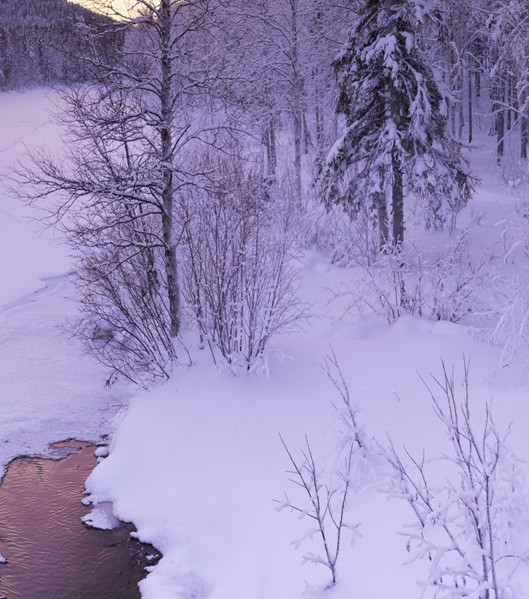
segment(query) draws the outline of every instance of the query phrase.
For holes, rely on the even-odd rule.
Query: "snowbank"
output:
[[[118,517],[136,523],[140,539],[154,544],[165,556],[140,586],[145,599],[212,597],[219,599],[255,599],[275,597],[302,597],[307,588],[317,593],[329,583],[329,573],[323,565],[304,563],[303,556],[312,551],[321,553],[317,536],[296,548],[291,544],[313,527],[309,518],[276,509],[285,492],[298,497],[286,471],[291,467],[278,436],[279,432],[294,455],[299,457],[307,434],[318,463],[330,469],[341,428],[336,408],[341,400],[320,366],[333,347],[367,432],[385,444],[388,433],[397,446],[405,442],[410,451],[442,451],[446,441],[434,417],[426,388],[418,375],[440,374],[441,359],[461,372],[463,354],[471,359],[472,388],[478,397],[490,397],[490,390],[482,389],[482,380],[496,366],[497,350],[477,341],[464,326],[432,323],[405,317],[388,328],[341,324],[329,317],[306,333],[282,339],[277,348],[290,359],[272,362],[268,380],[243,376],[239,378],[216,372],[204,354],[197,356],[197,366],[180,371],[161,389],[136,397],[115,438],[109,457],[99,464],[86,484],[93,502],[112,501]],[[389,596],[416,596],[422,565],[409,566],[403,538],[398,534],[413,517],[404,502],[391,501],[385,491],[388,471],[382,460],[372,459],[357,475],[357,485],[347,512],[351,520],[359,524],[360,536],[353,545],[345,541],[338,565],[339,584],[325,596],[340,597],[359,596],[383,599]],[[327,273],[313,276],[323,283]]]

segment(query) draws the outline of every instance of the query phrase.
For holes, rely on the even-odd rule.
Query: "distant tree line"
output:
[[[123,38],[112,25],[111,19],[64,0],[0,0],[0,90],[19,89],[32,86],[79,81],[87,78],[89,74],[83,56],[95,52],[111,60]],[[104,28],[105,33],[99,35],[95,38],[87,35],[87,30],[95,27]]]

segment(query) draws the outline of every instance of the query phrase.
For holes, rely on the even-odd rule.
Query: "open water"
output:
[[[84,492],[84,482],[95,465],[94,446],[76,441],[55,445],[66,451],[78,450],[59,460],[28,457],[17,458],[11,462],[0,486],[0,552],[8,561],[0,565],[0,598],[17,599],[140,599],[138,583],[146,574],[145,569],[156,552],[152,547],[143,545],[131,537],[132,526],[123,524],[112,530],[97,530],[86,527],[80,520],[90,509],[81,503]]]

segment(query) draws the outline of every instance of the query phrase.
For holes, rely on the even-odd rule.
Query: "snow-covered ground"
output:
[[[337,565],[338,583],[328,590],[329,570],[304,556],[323,553],[317,533],[295,546],[315,525],[309,516],[278,508],[287,496],[302,509],[309,509],[302,492],[293,482],[292,467],[279,435],[300,465],[307,435],[321,479],[339,485],[337,449],[346,437],[341,398],[321,366],[334,351],[366,435],[387,447],[389,436],[397,449],[404,444],[411,454],[437,457],[448,449],[448,440],[435,416],[423,379],[441,375],[441,360],[456,372],[456,390],[460,393],[463,355],[470,360],[470,393],[477,410],[490,399],[499,430],[514,422],[510,442],[518,456],[527,462],[528,452],[525,429],[529,416],[529,387],[494,375],[502,351],[469,326],[404,317],[389,327],[381,317],[341,318],[341,310],[328,301],[339,282],[351,276],[347,270],[336,268],[315,253],[304,254],[304,295],[313,299],[318,316],[300,332],[274,339],[266,376],[237,376],[216,370],[206,350],[192,350],[194,366],[177,368],[172,379],[157,391],[136,393],[111,443],[110,454],[96,468],[86,484],[94,504],[111,501],[117,517],[135,522],[140,539],[154,544],[164,556],[140,585],[144,599],[296,599],[308,595],[334,598],[418,598],[422,592],[417,582],[428,576],[428,561],[411,564],[402,532],[415,517],[406,503],[389,495],[392,475],[374,440],[365,456],[356,460],[345,518],[358,529],[353,542],[346,529]],[[50,441],[76,436],[89,439],[107,431],[121,400],[98,387],[98,369],[60,329],[60,319],[74,311],[64,276],[70,266],[58,241],[35,235],[35,226],[23,220],[28,211],[2,195],[0,227],[15,234],[3,249],[0,274],[2,282],[0,362],[2,371],[0,459],[3,463],[18,452],[40,451]],[[43,91],[0,96],[2,141],[1,166],[12,163],[23,140],[55,139],[56,132],[45,116]],[[495,169],[483,168],[484,181],[474,207],[494,215],[484,219],[479,244],[499,235],[497,220],[512,210]],[[518,513],[520,551],[529,548],[522,512]],[[528,579],[519,568],[520,583]],[[39,263],[30,259],[38,252]]]

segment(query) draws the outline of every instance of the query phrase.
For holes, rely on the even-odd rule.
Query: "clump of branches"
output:
[[[16,176],[19,184],[19,195],[27,194],[26,201],[35,202],[41,212],[43,225],[57,227],[71,245],[75,269],[73,277],[77,290],[81,318],[70,326],[84,342],[88,351],[107,368],[106,382],[111,385],[120,375],[145,387],[168,376],[171,362],[176,358],[175,340],[171,330],[166,261],[166,245],[163,238],[163,225],[158,208],[149,199],[151,182],[144,179],[127,157],[131,144],[125,139],[120,147],[109,132],[110,142],[93,126],[88,135],[91,122],[84,121],[74,112],[91,110],[81,91],[72,91],[66,98],[73,115],[64,114],[64,122],[71,125],[68,153],[61,163],[54,157],[41,152],[32,156],[33,165],[24,167]],[[144,157],[143,174],[156,169],[148,157]],[[98,154],[93,149],[107,141],[110,147]],[[98,109],[103,113],[110,107],[101,105]]]
[[[526,379],[528,374],[529,340],[529,281],[526,273],[518,268],[515,273],[509,272],[502,277],[503,302],[499,312],[499,317],[491,336],[491,341],[503,348],[498,365],[498,372],[502,374],[506,370],[520,380]],[[501,239],[500,254],[505,264],[524,264],[529,256],[529,223],[527,218],[528,212],[524,212],[507,219],[502,223],[503,227]]]
[[[106,367],[108,373],[106,383],[110,386],[119,376],[145,387],[169,377],[172,362],[176,359],[175,343],[171,337],[169,312],[165,290],[163,252],[161,245],[152,242],[156,235],[154,223],[144,220],[121,225],[108,232],[108,238],[103,241],[103,232],[95,239],[77,249],[77,268],[73,279],[80,297],[79,308],[81,316],[72,326],[74,331],[83,341],[89,352]],[[79,231],[79,240],[85,230],[81,227]]]
[[[288,199],[278,194],[276,187],[254,169],[248,161],[235,155],[207,152],[200,156],[204,178],[202,189],[193,188],[182,204],[185,255],[186,300],[202,339],[209,344],[215,359],[219,355],[232,368],[254,369],[260,364],[271,336],[290,330],[307,316],[306,307],[296,298],[299,282],[290,233],[292,222]]]
[[[403,315],[412,315],[430,319],[457,322],[474,313],[487,313],[491,309],[483,293],[483,288],[490,288],[493,275],[487,267],[490,263],[485,255],[477,260],[471,257],[469,250],[469,239],[474,226],[472,225],[462,231],[445,250],[436,252],[422,250],[413,244],[396,249],[389,248],[377,258],[376,264],[360,264],[361,280],[353,289],[348,286],[338,291],[336,295],[350,297],[349,309],[354,309],[362,313],[369,311],[385,317],[390,324]]]
[[[427,385],[435,415],[443,427],[450,444],[450,454],[435,460],[427,460],[424,454],[418,459],[405,449],[400,452],[391,444],[388,457],[394,471],[394,493],[407,501],[415,516],[415,523],[406,533],[408,550],[413,553],[413,559],[428,559],[429,571],[423,587],[432,589],[435,597],[450,599],[458,597],[474,597],[482,599],[497,599],[513,596],[514,573],[521,564],[525,563],[525,555],[515,551],[511,538],[519,522],[523,481],[520,475],[519,463],[507,444],[509,429],[501,433],[494,421],[489,402],[481,403],[476,411],[469,394],[469,363],[465,359],[461,391],[455,380],[453,370],[450,374],[443,363],[442,378],[433,378],[433,388]]]
[[[319,206],[313,210],[312,219],[312,228],[306,236],[309,244],[322,252],[328,252],[331,263],[339,266],[346,267],[357,265],[367,268],[375,264],[380,254],[380,237],[377,223],[372,211],[364,205],[360,206],[354,217],[344,213],[341,206],[332,205],[326,208]]]
[[[502,347],[502,351],[498,366],[499,371],[509,368],[519,369],[519,378],[527,377],[528,370],[527,361],[529,354],[529,302],[528,291],[529,285],[515,280],[512,285],[513,293],[506,303],[501,313],[495,328],[491,336],[491,340]]]

